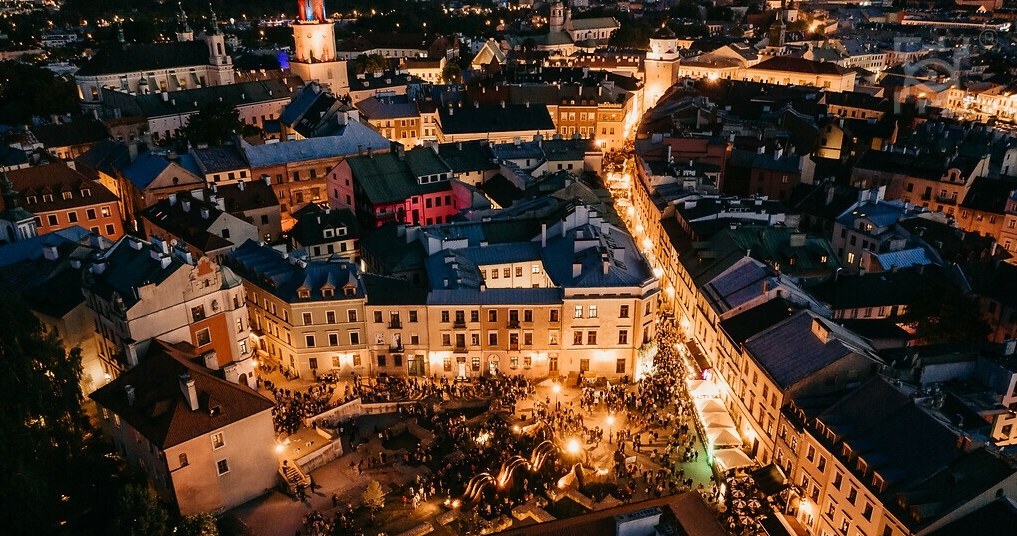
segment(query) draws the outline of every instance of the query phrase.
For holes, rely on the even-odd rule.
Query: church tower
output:
[[[28,239],[37,236],[37,230],[35,216],[21,207],[18,197],[18,192],[14,190],[13,185],[5,173],[1,173],[0,178],[0,191],[4,204],[4,211],[0,213],[0,242],[5,241],[11,243]]]
[[[551,6],[550,10],[549,25],[549,32],[552,33],[563,31],[565,29],[566,9],[567,9],[561,1],[555,1]]]
[[[177,25],[176,38],[178,42],[188,42],[193,40],[193,31],[189,26],[187,16],[182,6],[182,2],[178,2]]]
[[[210,27],[205,31],[204,40],[209,52],[209,80],[206,81],[206,85],[225,85],[234,83],[234,73],[231,56],[227,53],[224,34],[219,27],[217,16],[214,9],[210,9]]]
[[[678,40],[666,21],[651,37],[644,64],[644,86],[642,108],[643,112],[655,106],[658,100],[673,86],[677,79],[680,58]]]
[[[334,93],[339,94],[349,88],[346,60],[337,60],[334,23],[326,17],[323,0],[298,0],[298,18],[292,26],[294,35],[294,51],[290,66],[291,72],[301,78],[305,83],[315,81],[328,86]]]

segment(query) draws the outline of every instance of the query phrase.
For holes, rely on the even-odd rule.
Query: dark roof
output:
[[[833,332],[837,328],[807,311],[801,311],[760,333],[753,336],[745,342],[746,350],[781,389],[790,387],[828,366],[856,351],[856,349],[842,341],[839,333],[836,337]],[[813,322],[819,322],[829,334],[825,344],[813,331]]]
[[[244,152],[232,145],[223,146],[191,149],[191,153],[196,161],[198,166],[204,174],[208,174],[236,170],[249,167]]]
[[[861,274],[841,274],[837,278],[828,280],[811,287],[810,291],[816,298],[831,306],[834,310],[864,307],[875,307],[911,304],[930,288],[941,286],[945,281],[940,271],[931,266],[920,269],[907,269]]]
[[[427,256],[419,241],[406,242],[405,236],[399,234],[399,224],[392,222],[388,222],[361,239],[360,246],[363,257],[371,259],[371,271],[387,274],[409,271],[422,270]]]
[[[117,197],[101,183],[89,179],[63,163],[52,163],[7,172],[8,177],[19,195],[21,205],[24,209],[34,213],[47,212],[104,203],[117,202]],[[25,199],[30,196],[35,196],[35,202],[29,204]],[[45,201],[43,195],[52,195],[52,201]],[[69,197],[65,199],[63,193],[68,193]]]
[[[102,140],[110,139],[109,133],[102,123],[94,119],[81,119],[74,122],[31,126],[29,129],[34,137],[47,148],[75,146],[98,142]]]
[[[218,378],[208,370],[192,362],[193,356],[164,342],[155,340],[146,357],[138,364],[89,396],[100,405],[117,415],[159,448],[166,449],[223,428],[273,408],[274,403],[250,388]],[[198,396],[199,408],[193,411],[184,396],[180,383],[181,377],[186,374],[194,381]],[[129,402],[126,390],[127,385],[134,389],[134,403]]]
[[[973,180],[961,204],[962,208],[997,214],[1004,214],[1007,201],[1012,193],[1017,187],[1017,178],[1000,178],[996,179],[979,176]]]
[[[223,85],[201,87],[165,93],[132,94],[110,89],[104,89],[102,97],[104,108],[126,116],[161,117],[195,113],[208,104],[222,102],[233,108],[267,102],[288,100],[303,82],[297,77],[293,76],[286,79],[269,79]]]
[[[498,165],[493,161],[490,145],[483,141],[482,140],[440,144],[438,148],[438,154],[455,173],[484,170],[498,169]]]
[[[114,44],[104,47],[84,66],[76,72],[76,76],[92,76],[108,74],[158,70],[192,66],[208,65],[209,55],[206,43],[202,40],[185,42],[133,44],[119,45]]]
[[[843,75],[849,71],[833,63],[814,61],[792,56],[777,56],[761,62],[750,69],[784,71],[823,75]]]
[[[169,255],[169,264],[164,268],[151,251],[158,249],[157,245],[148,243],[126,234],[100,257],[96,262],[104,262],[106,267],[99,274],[92,271],[86,273],[84,283],[92,292],[109,300],[116,294],[123,300],[126,311],[140,300],[135,290],[148,284],[160,284],[177,270],[187,266],[174,255]]]
[[[790,317],[799,309],[797,305],[783,298],[778,297],[739,313],[721,321],[721,326],[738,346],[755,335]]]
[[[974,532],[981,534],[1007,534],[1017,527],[1017,505],[1012,498],[1004,496],[999,498],[944,526],[931,532],[928,536],[970,536]]]
[[[546,106],[518,104],[506,104],[505,106],[495,105],[466,106],[452,108],[442,106],[439,110],[439,119],[442,131],[446,134],[462,134],[490,132],[537,131],[555,131],[555,126]]]
[[[131,161],[129,148],[125,143],[112,140],[102,140],[74,159],[76,169],[93,180],[98,179],[98,171],[114,177],[117,169],[122,169],[130,165]]]
[[[249,240],[228,255],[229,265],[234,268],[238,275],[287,302],[308,301],[335,301],[349,299],[364,298],[366,290],[361,280],[361,275],[355,264],[335,257],[325,261],[300,261],[283,257],[278,251],[269,246],[262,246],[253,241]],[[309,298],[298,298],[298,291],[305,287],[309,292]],[[323,291],[330,288],[335,292],[332,296],[327,296]],[[350,289],[352,295],[346,294],[346,289]]]
[[[352,172],[353,177],[371,202],[375,204],[401,201],[413,196],[442,191],[450,190],[451,186],[447,180],[425,183],[418,182],[417,177],[434,174],[449,173],[449,169],[431,149],[424,147],[418,147],[405,152],[401,159],[398,153],[386,153],[352,157],[347,160]]]
[[[377,306],[392,305],[420,305],[426,303],[427,297],[427,290],[422,287],[413,285],[404,279],[371,274],[364,274],[363,280],[367,288],[368,304]]]
[[[215,204],[209,203],[183,192],[177,194],[174,200],[168,198],[160,201],[144,209],[141,213],[141,217],[202,252],[207,253],[230,247],[233,243],[214,233],[209,229],[223,213]],[[170,237],[160,237],[168,240]]]
[[[298,247],[305,247],[333,242],[340,239],[346,240],[358,237],[360,233],[354,212],[347,208],[334,209],[324,208],[315,203],[310,203],[292,215],[297,221],[290,230],[289,235]],[[324,229],[339,229],[345,233],[327,239],[324,235]]]
[[[1009,262],[972,262],[962,263],[960,266],[969,284],[974,292],[985,298],[994,300],[1010,307],[1017,307],[1017,267]]]
[[[226,209],[229,213],[235,213],[264,208],[279,206],[278,199],[270,185],[263,180],[254,180],[217,187],[217,194],[224,200]]]

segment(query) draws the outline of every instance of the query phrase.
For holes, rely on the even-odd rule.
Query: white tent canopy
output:
[[[692,380],[688,382],[688,388],[690,396],[694,398],[714,398],[719,396],[719,390],[716,384],[710,381],[702,380]]]
[[[715,413],[710,413],[703,415],[703,425],[707,428],[716,427],[735,428],[735,424],[731,416],[725,412],[723,413],[717,412]]]
[[[715,463],[721,472],[725,472],[731,470],[754,465],[753,460],[746,455],[740,448],[719,449],[713,453]]]
[[[706,434],[712,445],[717,448],[733,446],[740,447],[742,442],[735,429],[726,427],[707,427]]]
[[[695,403],[701,414],[718,413],[726,413],[727,409],[719,399],[713,398],[707,399],[696,399]]]

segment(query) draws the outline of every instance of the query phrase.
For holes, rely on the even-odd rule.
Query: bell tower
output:
[[[644,64],[644,87],[642,108],[644,112],[656,105],[657,101],[673,86],[677,79],[680,57],[678,40],[666,21],[651,37]]]
[[[346,60],[337,60],[334,22],[326,18],[323,0],[298,0],[298,17],[292,26],[294,35],[294,48],[293,57],[290,63],[290,70],[305,82],[315,81],[327,85],[337,94],[349,88]]]
[[[566,8],[561,1],[555,1],[551,6],[549,20],[549,31],[553,33],[565,30]]]
[[[190,27],[188,22],[187,15],[182,6],[182,2],[178,2],[177,25],[176,37],[178,42],[185,42],[192,41],[194,36],[193,31]]]
[[[231,58],[226,48],[225,37],[219,26],[217,15],[210,5],[209,20],[209,26],[206,30],[203,37],[209,52],[209,67],[206,85],[210,86],[217,85],[225,85],[234,83],[234,72]]]

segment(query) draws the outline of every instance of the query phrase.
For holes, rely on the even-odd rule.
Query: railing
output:
[[[402,328],[402,324],[401,322],[397,320],[392,320],[394,321],[390,321],[389,326],[388,324],[389,329],[400,329]]]
[[[465,320],[456,320],[453,324],[453,328],[458,329],[464,329],[466,328],[466,324]]]
[[[404,351],[404,346],[400,343],[398,344],[394,344],[389,346],[389,350],[390,352],[401,353]]]
[[[518,319],[514,319],[516,320],[509,320],[506,326],[510,329],[519,329],[520,327],[520,323]]]
[[[453,353],[467,353],[468,349],[464,346],[458,346],[458,345],[453,348]]]

